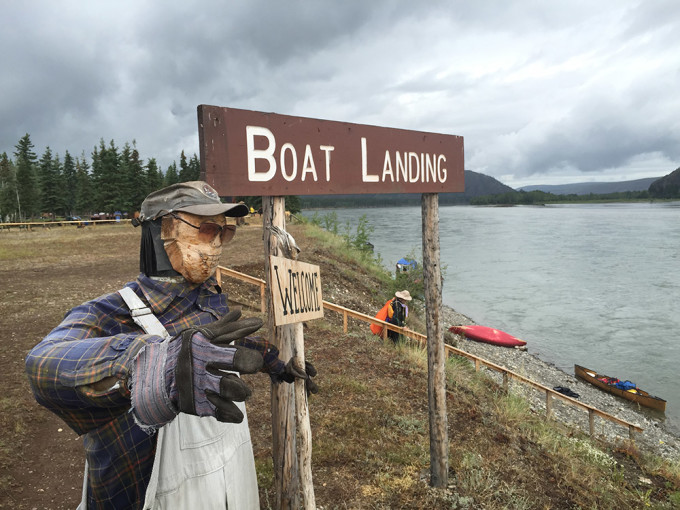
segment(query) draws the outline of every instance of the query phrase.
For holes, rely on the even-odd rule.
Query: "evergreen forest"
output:
[[[0,156],[0,220],[5,222],[30,220],[38,218],[49,219],[70,218],[79,216],[84,219],[100,213],[110,215],[117,211],[124,215],[133,215],[148,194],[167,185],[198,179],[200,172],[200,162],[195,154],[189,159],[182,150],[178,166],[175,161],[163,172],[153,157],[143,160],[134,142],[125,144],[120,149],[112,139],[107,145],[102,138],[88,159],[84,151],[77,157],[65,150],[63,157],[47,147],[40,157],[36,153],[28,133],[17,142],[12,158],[5,151]]]
[[[0,222],[19,222],[41,219],[46,220],[108,218],[119,212],[121,217],[132,217],[148,194],[154,191],[176,183],[200,179],[200,163],[196,153],[189,157],[182,151],[179,157],[179,164],[174,160],[164,172],[153,157],[144,160],[136,147],[136,142],[125,143],[121,149],[112,139],[108,144],[102,139],[93,149],[89,157],[83,152],[76,157],[66,150],[62,157],[48,146],[40,157],[36,154],[29,134],[25,134],[17,143],[11,157],[5,151],[0,156]],[[255,210],[261,208],[261,197],[231,197],[230,199],[244,202]],[[299,197],[287,197],[286,205],[293,214],[300,211]]]

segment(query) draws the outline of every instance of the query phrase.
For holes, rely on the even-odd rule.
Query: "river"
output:
[[[441,259],[444,272],[443,302],[478,323],[506,331],[526,341],[529,352],[571,374],[576,363],[609,375],[630,380],[646,391],[667,400],[666,421],[676,434],[680,433],[680,393],[675,386],[680,370],[680,202],[659,203],[575,204],[566,205],[502,207],[444,206],[439,208]],[[421,261],[421,207],[395,207],[391,208],[318,210],[303,212],[306,217],[336,212],[341,228],[349,220],[354,227],[363,213],[374,230],[370,239],[388,269],[393,270],[398,259],[411,254]]]

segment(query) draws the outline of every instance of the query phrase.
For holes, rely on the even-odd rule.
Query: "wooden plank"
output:
[[[234,270],[223,266],[219,266],[220,270],[225,274],[249,283],[257,285],[266,285],[266,281]]]
[[[428,366],[428,390],[430,437],[430,485],[437,488],[446,488],[448,483],[448,432],[446,402],[446,382],[445,365],[446,357],[440,319],[441,303],[441,279],[439,233],[438,194],[434,193],[421,194],[423,267],[425,292]]]

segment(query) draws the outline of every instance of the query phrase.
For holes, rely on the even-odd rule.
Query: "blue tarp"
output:
[[[625,391],[636,388],[636,387],[635,383],[628,381],[620,381],[615,384],[616,387]]]
[[[413,266],[414,268],[417,267],[417,262],[414,260],[410,260],[403,258],[397,261],[398,266],[399,265],[406,266]]]

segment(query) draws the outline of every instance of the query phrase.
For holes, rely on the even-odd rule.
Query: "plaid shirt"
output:
[[[130,412],[130,395],[126,383],[130,362],[145,344],[163,341],[159,336],[145,334],[132,320],[128,307],[116,291],[73,308],[61,323],[30,352],[26,360],[26,369],[36,400],[63,419],[77,433],[82,435],[88,467],[88,508],[106,508],[125,509],[142,507],[154,460],[157,436],[143,431],[136,425]],[[208,324],[228,312],[227,298],[212,279],[194,288],[184,284],[155,281],[141,274],[136,281],[127,284],[147,303],[172,337],[190,327]],[[265,372],[282,370],[284,364],[271,356],[279,353],[267,341],[255,339],[238,342],[261,351],[266,358]],[[109,388],[101,388],[101,381],[111,377]]]

